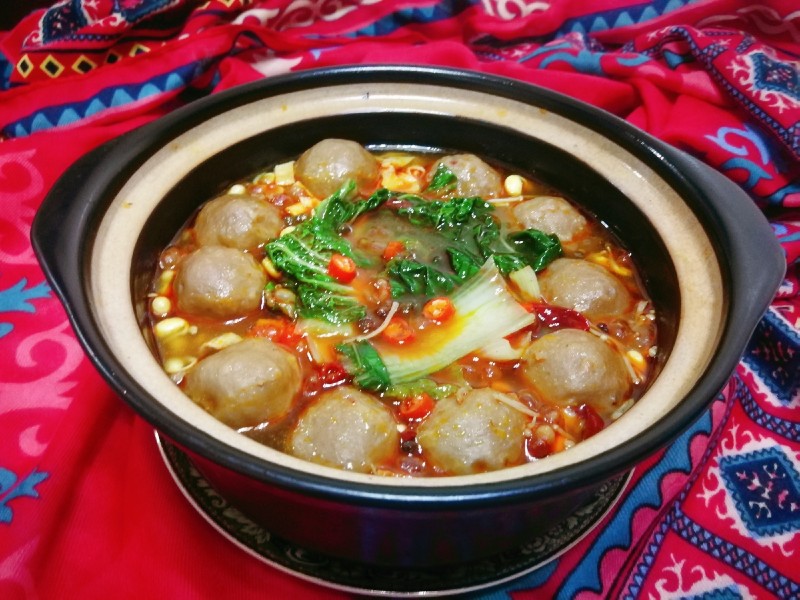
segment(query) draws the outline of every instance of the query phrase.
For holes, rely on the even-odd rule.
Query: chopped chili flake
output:
[[[336,253],[331,258],[328,267],[328,272],[331,277],[342,283],[349,283],[355,278],[357,269],[355,262],[349,257]]]
[[[587,404],[584,404],[577,408],[577,412],[582,419],[583,424],[582,433],[582,439],[586,439],[594,435],[600,431],[606,426],[602,418],[593,407]]]
[[[569,328],[580,329],[586,331],[590,329],[590,324],[586,317],[579,312],[568,308],[545,304],[532,304],[529,308],[530,311],[535,312],[539,321],[543,326],[553,329]]]
[[[383,252],[382,256],[383,260],[387,262],[401,253],[405,250],[405,244],[400,241],[390,241],[387,245]]]
[[[334,386],[348,381],[350,377],[344,367],[339,363],[328,363],[319,366],[319,377],[323,387]]]
[[[440,323],[445,321],[452,317],[456,309],[448,297],[437,297],[428,301],[423,308],[423,315],[428,319]]]
[[[402,344],[410,342],[414,339],[414,332],[406,319],[395,316],[389,322],[385,328],[381,333],[382,337],[391,342],[397,344]]]
[[[433,410],[435,403],[432,397],[428,394],[423,392],[412,397],[404,398],[400,404],[399,413],[401,417],[408,420],[415,419],[420,419],[426,417]]]
[[[294,323],[280,319],[266,318],[260,318],[255,321],[248,330],[248,336],[266,338],[274,342],[283,344],[289,346],[295,345],[299,340],[301,336],[296,333]]]

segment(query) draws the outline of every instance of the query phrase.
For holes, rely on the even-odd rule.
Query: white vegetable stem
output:
[[[378,351],[390,375],[392,384],[409,382],[442,369],[454,362],[498,339],[511,334],[533,323],[537,315],[526,310],[510,292],[504,279],[490,257],[482,267],[479,272],[454,293],[451,299],[455,309],[454,316],[443,325],[426,330],[410,349],[382,346]]]

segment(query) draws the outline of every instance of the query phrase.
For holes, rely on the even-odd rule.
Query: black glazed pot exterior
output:
[[[462,508],[456,499],[449,508],[445,503],[434,503],[424,508],[376,502],[366,506],[333,500],[326,497],[291,491],[236,473],[198,455],[189,453],[188,457],[201,474],[227,501],[270,532],[304,549],[314,551],[326,556],[348,559],[359,563],[409,568],[453,565],[498,555],[504,551],[522,546],[572,514],[600,485],[579,487],[533,502],[507,504],[501,501],[471,508]]]
[[[34,248],[90,359],[120,396],[155,427],[190,453],[196,465],[221,493],[282,535],[304,546],[366,562],[432,564],[460,561],[505,549],[565,516],[601,483],[625,471],[674,439],[699,416],[726,382],[783,276],[784,258],[764,218],[747,196],[722,175],[608,114],[558,94],[518,82],[471,72],[421,67],[346,67],[299,73],[247,85],[199,101],[100,148],[78,161],[53,188],[36,217],[32,233]],[[361,480],[347,481],[266,461],[235,448],[172,412],[131,375],[105,335],[93,295],[92,250],[98,230],[112,200],[155,151],[216,116],[263,98],[279,97],[322,86],[363,85],[366,91],[376,83],[398,84],[399,96],[424,84],[452,87],[453,94],[476,90],[500,99],[512,99],[573,120],[630,152],[672,186],[685,201],[710,238],[720,266],[725,311],[718,347],[704,372],[680,403],[642,433],[584,461],[534,475],[480,484],[388,487]],[[606,222],[637,259],[659,312],[660,353],[666,361],[683,310],[674,263],[664,243],[640,209],[625,194],[588,164],[560,148],[496,123],[469,116],[405,110],[401,101],[391,111],[354,111],[268,127],[214,153],[179,178],[153,210],[137,238],[132,255],[130,294],[137,320],[145,315],[144,290],[160,251],[200,203],[232,183],[268,165],[291,159],[321,138],[346,137],[373,147],[470,151],[548,181]]]

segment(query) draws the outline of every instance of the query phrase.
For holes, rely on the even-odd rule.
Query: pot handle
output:
[[[785,254],[764,214],[744,190],[721,173],[684,152],[659,143],[667,158],[676,168],[684,180],[693,182],[696,188],[708,199],[707,210],[699,218],[720,224],[714,228],[725,236],[717,241],[721,250],[720,261],[732,287],[732,297],[740,299],[737,303],[729,307],[731,323],[740,324],[729,328],[734,338],[731,343],[738,344],[744,350],[757,323],[769,306],[784,278],[787,266]],[[754,323],[753,328],[746,331],[742,330],[741,323]],[[728,201],[735,198],[742,201]]]
[[[64,172],[46,195],[35,214],[30,233],[32,246],[47,279],[57,296],[63,300],[69,319],[74,322],[76,311],[83,311],[82,307],[88,307],[84,290],[85,281],[79,276],[84,245],[92,238],[99,222],[98,218],[92,216],[103,212],[95,210],[97,205],[110,202],[92,190],[101,189],[96,184],[99,177],[112,179],[118,177],[119,173],[101,173],[97,167],[124,140],[125,136],[105,143],[83,155]]]

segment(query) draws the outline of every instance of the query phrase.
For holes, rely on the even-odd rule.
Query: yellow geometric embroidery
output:
[[[27,54],[26,54],[21,57],[16,66],[17,71],[25,78],[33,71],[33,64],[30,60]]]
[[[82,55],[72,64],[72,69],[80,74],[84,74],[88,72],[97,67],[97,64],[86,57]]]
[[[128,55],[132,57],[144,53],[151,51],[148,47],[141,44],[136,44],[129,50]]]
[[[57,77],[64,71],[64,66],[51,55],[48,55],[45,59],[40,66],[40,69],[44,71],[48,75],[53,78]]]

